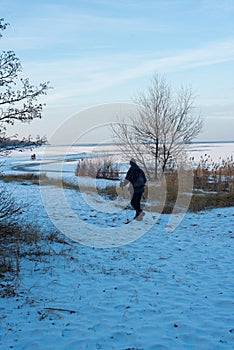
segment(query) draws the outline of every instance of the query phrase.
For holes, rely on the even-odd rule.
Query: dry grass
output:
[[[56,232],[51,232],[47,234],[43,233],[40,229],[35,227],[36,226],[29,225],[22,227],[17,224],[1,223],[0,224],[0,287],[1,285],[0,297],[7,297],[17,295],[17,277],[19,274],[21,269],[22,259],[28,259],[37,262],[47,261],[55,255],[60,254],[65,250],[65,245],[68,245],[67,241]],[[62,248],[57,250],[57,252],[54,251],[54,243],[62,244]]]
[[[222,159],[218,162],[214,162],[207,154],[205,157],[201,157],[200,161],[198,165],[194,171],[194,189],[201,189],[207,191],[214,191],[218,193],[223,192],[227,192],[229,193],[234,191],[234,161],[232,156],[226,159]]]
[[[219,167],[216,163],[214,168],[203,167],[201,164],[193,171],[194,175],[193,177],[194,183],[188,210],[192,212],[195,212],[208,209],[234,206],[234,166],[232,158],[229,158],[227,162],[222,161]],[[149,190],[154,200],[152,201],[151,210],[161,211],[160,212],[168,214],[172,212],[178,197],[178,190],[179,186],[178,179],[178,174],[177,170],[173,170],[166,173],[165,176],[164,182],[159,180],[153,184],[151,184]]]
[[[24,173],[22,174],[10,174],[4,175],[6,174],[1,174],[0,179],[1,180],[7,183],[8,182],[30,182],[30,183],[39,185],[39,180],[42,179],[48,179],[46,175],[44,174],[39,175],[34,173]]]
[[[231,193],[216,193],[210,194],[206,193],[205,195],[203,194],[193,194],[193,195],[190,202],[189,210],[193,212],[210,209],[216,208],[229,207],[234,206],[234,192],[229,192]]]
[[[119,180],[120,176],[120,171],[118,163],[114,162],[114,160],[110,157],[103,157],[105,158],[93,159],[84,159],[79,161],[76,168],[75,173],[76,176],[86,176],[94,178],[98,178],[115,180]]]

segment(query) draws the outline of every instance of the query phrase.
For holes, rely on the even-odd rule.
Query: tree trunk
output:
[[[156,143],[155,147],[156,145],[155,149],[156,147],[155,152],[155,168],[154,171],[155,169],[154,177],[156,181],[158,177],[158,165],[159,149],[159,141],[157,137],[156,139]]]

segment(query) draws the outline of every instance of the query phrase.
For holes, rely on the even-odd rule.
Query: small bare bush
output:
[[[61,235],[57,232],[51,231],[47,233],[43,232],[37,227],[30,225],[19,226],[18,224],[12,223],[0,222],[0,284],[1,288],[0,293],[0,297],[5,297],[17,295],[17,288],[19,279],[17,278],[22,268],[22,261],[26,259],[33,261],[35,263],[41,262],[50,266],[52,258],[56,255],[64,256],[65,259],[69,248],[69,242]]]
[[[119,165],[112,160],[111,158],[107,157],[106,158],[94,159],[84,159],[79,161],[76,168],[75,173],[76,176],[86,176],[94,178],[98,178],[114,180],[119,180],[120,176],[120,172]]]
[[[13,190],[11,190],[4,184],[0,184],[0,221],[8,219],[11,219],[21,212],[21,208],[22,208],[20,204],[16,204],[16,203],[13,196]]]

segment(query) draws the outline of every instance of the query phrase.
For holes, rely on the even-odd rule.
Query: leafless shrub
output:
[[[120,174],[120,172],[119,165],[113,161],[114,160],[109,157],[103,157],[105,158],[95,159],[84,159],[78,162],[75,172],[76,177],[77,176],[88,176],[94,178],[98,178],[114,180],[119,180]]]
[[[51,259],[56,255],[63,256],[65,259],[70,256],[68,253],[69,245],[68,241],[57,232],[52,231],[48,233],[42,232],[37,226],[27,225],[21,226],[15,223],[0,222],[0,297],[5,297],[17,295],[18,279],[17,279],[22,267],[22,260],[28,259],[29,260],[36,264],[41,263],[51,269]],[[59,247],[55,248],[56,243]]]
[[[0,221],[10,219],[12,220],[15,216],[19,214],[22,209],[22,204],[18,203],[15,202],[13,195],[14,190],[8,188],[6,184],[0,184]]]

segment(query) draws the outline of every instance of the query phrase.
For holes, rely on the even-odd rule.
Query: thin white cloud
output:
[[[135,79],[142,78],[149,75],[153,75],[156,71],[160,73],[178,72],[195,68],[209,66],[234,61],[234,39],[227,41],[212,43],[204,47],[198,49],[185,51],[171,55],[153,58],[154,54],[131,53],[106,55],[100,55],[97,57],[81,58],[77,57],[49,62],[33,62],[35,63],[26,62],[25,66],[27,75],[31,76],[40,81],[44,76],[44,80],[50,80],[55,89],[49,93],[48,100],[49,103],[69,103],[73,100],[79,101],[83,97],[89,96],[90,99],[101,92],[115,87],[124,86],[130,83]]]
[[[54,88],[46,98],[47,105],[62,106],[83,103],[83,99],[91,103],[108,91],[112,88],[116,88],[117,95],[120,87],[134,86],[134,79],[144,78],[146,76],[153,75],[156,71],[160,73],[176,72],[190,70],[194,68],[208,66],[234,60],[234,40],[219,42],[210,44],[203,48],[181,52],[173,55],[154,59],[142,53],[136,54],[129,53],[123,54],[101,55],[97,58],[93,57],[85,58],[72,58],[49,62],[33,63],[26,63],[27,70],[26,71],[27,75],[39,81],[44,78],[44,80],[50,80]],[[220,109],[225,107],[228,101],[220,101]],[[119,98],[123,97],[120,92]],[[132,96],[124,96],[129,98]],[[108,99],[108,93],[106,99]]]

